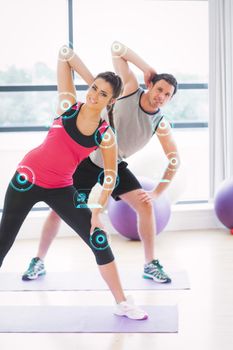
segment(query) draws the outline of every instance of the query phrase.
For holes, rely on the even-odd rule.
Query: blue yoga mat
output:
[[[178,317],[177,306],[142,306],[149,314],[149,319],[141,321],[131,320],[127,318],[114,315],[112,306],[0,306],[0,333],[90,333],[173,333],[178,332]]]
[[[96,290],[108,290],[107,286],[101,277],[97,270],[86,273],[77,271],[61,272],[48,272],[47,275],[39,277],[36,281],[22,281],[20,273],[0,273],[0,291],[73,291]],[[190,289],[187,273],[184,271],[169,273],[172,279],[172,283],[157,283],[152,280],[142,278],[140,273],[133,271],[122,271],[120,273],[123,289],[128,290],[167,290]]]

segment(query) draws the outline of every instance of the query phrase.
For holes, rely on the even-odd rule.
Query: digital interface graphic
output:
[[[14,190],[21,192],[25,192],[30,190],[33,186],[35,182],[35,175],[33,171],[30,167],[21,165],[23,166],[17,166],[17,173],[15,177],[11,180],[10,185]]]

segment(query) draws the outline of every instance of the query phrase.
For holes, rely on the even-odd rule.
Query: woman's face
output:
[[[105,108],[108,104],[112,103],[112,97],[113,93],[111,85],[103,79],[101,78],[97,78],[90,87],[87,93],[86,98],[86,105],[88,105],[88,107],[93,109],[100,110],[100,111]]]

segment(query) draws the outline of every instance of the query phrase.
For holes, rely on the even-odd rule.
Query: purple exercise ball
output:
[[[137,227],[137,220],[135,211],[131,208],[128,204],[121,200],[117,201],[111,198],[109,202],[108,208],[108,212],[110,220],[112,225],[120,234],[129,239],[134,240],[140,240]],[[168,200],[165,195],[160,195],[157,199],[153,201],[153,205],[156,222],[156,234],[160,233],[164,229],[168,222],[171,214],[170,204]],[[138,179],[143,189],[148,191],[153,189],[155,185],[153,181],[146,178],[140,177]]]
[[[215,196],[214,203],[214,207],[216,215],[221,223],[228,228],[232,229],[233,227],[233,181],[232,179],[230,180],[225,180],[220,187]]]

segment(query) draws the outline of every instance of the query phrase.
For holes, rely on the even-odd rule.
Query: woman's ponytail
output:
[[[110,104],[112,105],[108,105],[107,108],[109,123],[111,127],[113,130],[114,131],[115,131],[115,127],[114,122],[113,112],[114,104]]]

